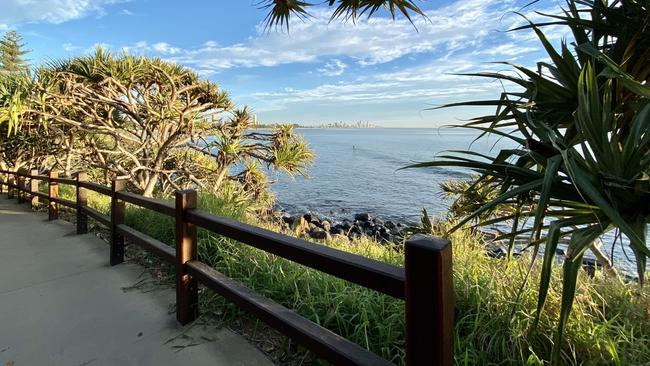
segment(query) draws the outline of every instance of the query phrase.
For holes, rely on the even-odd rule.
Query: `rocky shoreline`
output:
[[[413,223],[399,222],[395,220],[384,220],[379,217],[374,217],[368,213],[359,213],[350,218],[335,220],[330,218],[320,217],[316,214],[310,212],[300,215],[292,215],[286,212],[275,211],[274,215],[279,223],[299,237],[304,236],[319,240],[329,240],[333,238],[346,238],[351,241],[356,240],[364,236],[371,238],[382,244],[400,247],[406,238],[413,233]],[[490,233],[485,233],[487,241],[485,248],[485,254],[491,258],[500,259],[507,257],[507,249],[497,242],[490,242],[490,238],[496,236]],[[583,257],[583,268],[590,276],[594,275],[597,269],[603,268],[603,264],[593,258]],[[624,272],[624,279],[628,281],[636,281],[639,279]],[[557,248],[556,253],[558,259],[564,258],[565,254],[564,250]],[[515,251],[514,256],[519,256],[521,252]]]
[[[314,239],[326,240],[335,237],[345,237],[352,241],[360,238],[366,236],[386,244],[400,244],[402,243],[409,225],[391,220],[384,221],[379,217],[373,217],[368,213],[363,213],[355,214],[353,218],[337,221],[327,218],[321,218],[317,215],[313,213],[306,213],[302,215],[291,215],[285,212],[280,212],[276,214],[280,219],[279,221],[288,229],[295,233],[298,236],[304,235]]]

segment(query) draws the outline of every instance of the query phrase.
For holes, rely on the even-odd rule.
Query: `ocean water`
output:
[[[475,141],[480,133],[459,129],[442,128],[438,129],[378,129],[298,129],[316,155],[315,161],[308,171],[309,179],[298,176],[293,179],[281,174],[271,174],[277,181],[271,188],[277,194],[278,208],[292,214],[315,213],[322,217],[338,220],[352,217],[357,213],[367,212],[374,216],[402,222],[418,223],[422,208],[426,208],[430,215],[444,217],[451,203],[441,192],[440,183],[453,179],[468,178],[473,174],[468,169],[448,168],[428,168],[400,169],[416,162],[430,161],[449,150],[470,150],[491,156],[495,155],[503,148],[510,148],[515,146],[511,140],[492,136]],[[636,266],[626,239],[614,247],[614,264],[629,274],[636,273]],[[610,234],[603,236],[604,250],[609,254],[615,238]],[[589,251],[585,256],[593,258]]]
[[[401,169],[415,162],[430,161],[446,150],[470,148],[474,151],[489,154],[496,144],[495,152],[509,142],[496,136],[471,143],[479,134],[457,129],[444,128],[436,129],[393,129],[376,128],[372,129],[298,129],[315,153],[316,159],[308,171],[309,179],[298,176],[293,179],[281,174],[273,177],[279,181],[271,186],[277,197],[280,208],[291,213],[313,212],[323,216],[335,218],[349,217],[356,213],[366,212],[383,218],[417,222],[423,207],[432,215],[444,215],[451,203],[442,196],[439,184],[447,180],[470,177],[469,170],[450,168],[435,168]]]

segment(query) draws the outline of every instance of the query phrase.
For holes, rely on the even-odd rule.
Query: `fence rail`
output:
[[[407,240],[405,247],[405,264],[403,268],[274,232],[197,210],[197,191],[177,191],[173,202],[154,199],[125,191],[125,181],[115,179],[110,187],[87,181],[85,173],[81,172],[74,177],[59,177],[58,172],[52,171],[40,176],[38,170],[0,171],[0,193],[7,187],[8,198],[17,196],[20,203],[29,201],[33,209],[39,205],[39,198],[48,202],[49,220],[58,219],[59,204],[77,210],[77,234],[86,233],[88,216],[111,229],[110,248],[110,264],[115,265],[124,262],[124,238],[175,266],[176,270],[176,315],[179,323],[186,324],[198,317],[198,283],[204,285],[298,342],[319,356],[335,365],[389,365],[388,361],[307,319],[277,303],[260,295],[198,260],[197,245],[197,231],[199,227],[317,270],[405,301],[406,335],[406,365],[453,365],[453,309],[452,254],[451,244],[448,240],[419,235]],[[174,248],[128,226],[124,222],[126,203],[176,218],[176,242]],[[87,206],[87,190],[111,197],[110,217]],[[76,202],[58,197],[58,184],[75,186],[76,190]],[[38,181],[48,182],[48,193],[39,192]]]

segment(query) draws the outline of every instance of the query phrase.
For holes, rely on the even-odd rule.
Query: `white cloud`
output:
[[[127,9],[123,9],[122,8],[121,13],[125,15],[130,16],[134,15],[135,14],[131,11]]]
[[[13,26],[24,23],[37,23],[42,22],[58,24],[71,20],[81,18],[93,14],[100,16],[105,15],[104,6],[128,1],[130,0],[2,0],[0,15],[0,25],[3,24]]]
[[[416,31],[411,23],[404,19],[393,20],[386,17],[377,17],[359,20],[356,24],[336,22],[329,23],[329,11],[317,10],[309,21],[292,20],[289,34],[281,32],[265,32],[262,25],[257,26],[257,34],[241,43],[221,46],[217,42],[209,41],[199,48],[181,50],[172,60],[204,70],[211,70],[215,72],[236,67],[268,67],[294,63],[314,63],[326,59],[350,58],[361,67],[385,63],[404,57],[441,50],[451,53],[456,48],[476,47],[482,43],[491,31],[506,28],[501,22],[502,15],[513,8],[513,1],[481,0],[458,1],[439,9],[427,12],[428,19],[415,18]]]
[[[329,61],[321,68],[317,69],[317,71],[324,75],[329,76],[339,76],[343,74],[348,66],[347,64],[338,59],[334,59]]]

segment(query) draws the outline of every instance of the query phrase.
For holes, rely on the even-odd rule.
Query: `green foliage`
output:
[[[411,16],[414,14],[425,16],[423,12],[416,4],[414,0],[328,0],[328,7],[335,7],[330,20],[340,19],[356,21],[360,17],[364,15],[370,17],[382,9],[387,10],[394,20],[398,13],[412,22]],[[310,16],[309,11],[309,7],[316,5],[316,3],[294,0],[261,0],[259,3],[263,9],[268,11],[265,21],[267,29],[285,27],[289,31],[289,22],[290,18],[295,16],[302,20],[306,19]]]
[[[495,114],[476,118],[460,127],[479,130],[486,134],[496,134],[512,140],[520,147],[501,151],[494,157],[463,151],[441,156],[438,161],[416,164],[411,167],[458,166],[472,169],[481,175],[466,191],[471,195],[479,187],[490,199],[467,215],[453,227],[452,232],[474,218],[480,219],[477,225],[512,224],[511,240],[522,234],[530,235],[530,246],[545,245],[534,329],[547,306],[559,238],[568,237],[570,242],[563,268],[563,289],[558,328],[552,360],[570,357],[560,354],[570,312],[575,300],[582,258],[586,250],[598,251],[593,241],[610,231],[622,232],[628,238],[637,263],[639,280],[643,284],[647,258],[650,253],[646,243],[647,223],[650,219],[650,107],[647,90],[650,73],[648,59],[650,32],[648,3],[644,1],[586,3],[569,0],[563,16],[549,15],[551,23],[569,26],[576,40],[575,54],[571,52],[563,40],[558,51],[550,44],[539,25],[532,23],[522,28],[534,30],[552,63],[539,62],[537,71],[511,64],[517,73],[476,73],[471,75],[506,81],[522,87],[524,91],[504,92],[500,99],[459,103],[446,106],[492,105],[498,107]],[[515,215],[496,215],[488,220],[484,215],[504,207],[514,207]],[[532,226],[525,224],[528,218],[534,219]]]
[[[549,358],[554,343],[552,337],[562,298],[560,265],[554,264],[548,293],[547,310],[540,318],[537,332],[528,334],[537,300],[537,285],[529,283],[520,287],[528,273],[530,255],[510,261],[496,260],[485,255],[483,237],[463,227],[449,236],[454,245],[455,335],[455,363],[459,365],[516,365],[525,364],[538,365]],[[404,364],[404,310],[402,301],[388,297],[203,230],[199,230],[199,257],[226,275],[312,320],[398,364]],[[578,279],[574,316],[568,319],[562,351],[562,363],[570,365],[598,364],[640,365],[650,363],[650,292],[646,289],[639,292],[635,285],[607,278],[598,273],[594,278],[583,276]],[[201,191],[198,201],[200,209],[280,232],[280,227],[251,213],[250,201],[232,199],[232,195],[216,195]],[[127,205],[127,224],[171,245],[175,242],[173,219],[156,213]],[[335,239],[322,244],[397,265],[403,265],[403,254],[391,248],[365,238],[353,242]],[[206,317],[241,327],[246,313],[219,296],[207,291],[201,293],[201,313]],[[89,204],[102,212],[109,212],[109,198],[95,194],[89,194]],[[150,256],[141,258],[143,263],[154,266],[155,272],[173,275],[173,269],[162,267]],[[431,224],[430,233],[439,235],[448,227]],[[315,361],[300,349],[294,358]],[[74,190],[64,191],[61,186],[66,198],[74,199]],[[537,276],[543,268],[537,263],[532,271]],[[257,333],[257,339],[266,337]]]
[[[5,33],[0,41],[0,74],[19,74],[27,71],[29,66],[26,62],[30,61],[22,57],[30,51],[24,49],[25,44],[22,41],[22,37],[17,32],[12,30]]]

